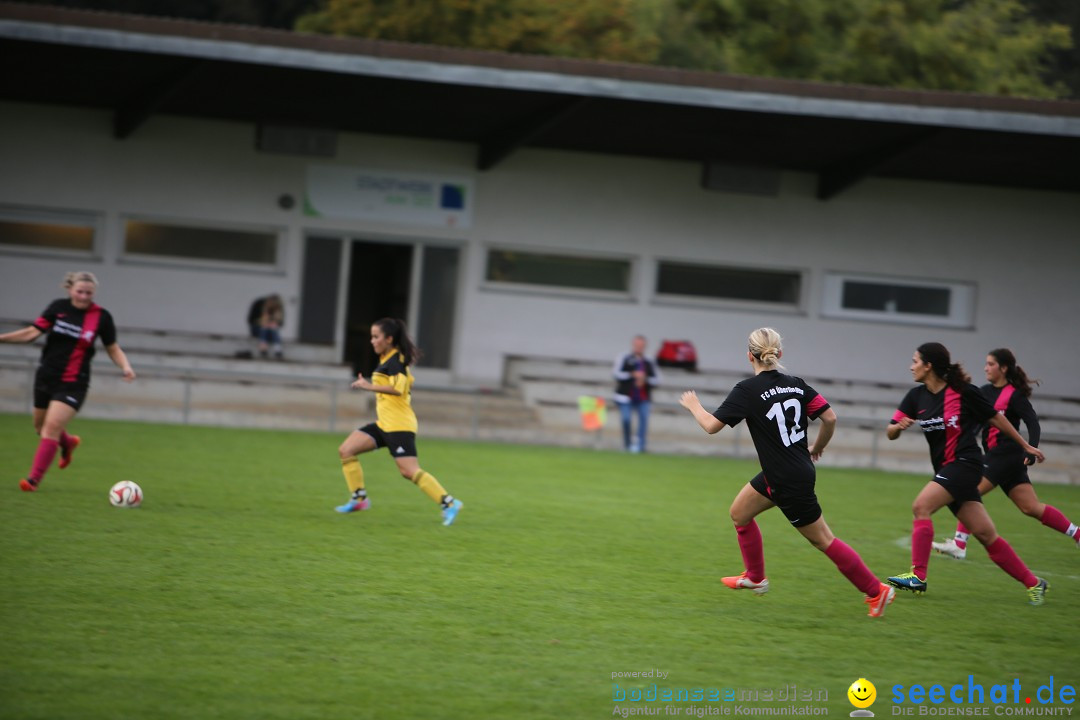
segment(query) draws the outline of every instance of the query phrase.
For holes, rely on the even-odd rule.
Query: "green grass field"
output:
[[[363,457],[373,510],[344,517],[331,510],[347,496],[336,456],[339,435],[146,425],[79,419],[72,428],[85,439],[71,468],[51,471],[38,494],[18,491],[37,443],[26,416],[0,416],[0,589],[0,718],[260,718],[604,718],[628,703],[613,703],[613,687],[722,688],[823,693],[830,716],[848,716],[847,687],[862,676],[877,685],[877,716],[890,715],[892,685],[978,683],[986,687],[1018,681],[1029,696],[1053,675],[1057,684],[1080,685],[1075,663],[1080,612],[1080,552],[1066,538],[1023,516],[999,493],[987,502],[1002,534],[1052,587],[1045,607],[1027,606],[1025,591],[975,547],[964,562],[932,557],[927,596],[900,595],[881,621],[866,617],[861,595],[774,510],[760,518],[772,591],[763,598],[724,589],[718,578],[742,569],[727,509],[736,491],[757,470],[745,461],[420,440],[422,464],[466,503],[455,527],[441,527],[437,506],[400,476],[385,451]],[[926,477],[823,468],[817,487],[830,526],[882,577],[909,568],[910,503]],[[106,502],[109,485],[124,478],[139,481],[147,497],[139,510],[117,510]],[[1080,487],[1038,486],[1040,496],[1074,519],[1080,517]],[[725,703],[636,704],[686,716],[724,707]],[[668,673],[665,679],[612,679],[612,673],[655,669]],[[948,511],[935,515],[937,536],[952,533]],[[754,707],[788,705],[760,700]]]

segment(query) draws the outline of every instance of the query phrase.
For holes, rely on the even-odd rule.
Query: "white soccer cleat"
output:
[[[947,555],[956,559],[961,560],[965,559],[966,555],[966,548],[960,548],[952,537],[942,542],[933,542],[932,546],[934,550],[941,554]]]

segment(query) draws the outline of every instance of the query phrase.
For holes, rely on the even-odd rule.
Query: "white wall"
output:
[[[866,180],[826,203],[814,199],[814,177],[786,172],[776,199],[700,190],[698,164],[535,150],[520,150],[490,172],[474,172],[474,146],[363,135],[341,135],[336,163],[382,169],[471,175],[477,181],[474,220],[471,230],[412,228],[304,217],[298,208],[282,211],[275,202],[283,192],[302,199],[306,158],[257,153],[251,125],[154,116],[128,140],[112,140],[108,112],[0,103],[0,204],[104,211],[106,220],[104,257],[91,263],[0,253],[0,318],[33,318],[58,291],[57,284],[66,269],[89,268],[102,280],[100,299],[125,326],[241,334],[247,303],[255,296],[276,291],[288,298],[296,318],[304,232],[322,231],[373,237],[463,242],[465,247],[455,367],[462,380],[497,383],[505,353],[612,359],[640,331],[655,343],[664,338],[693,340],[704,368],[743,368],[746,334],[759,325],[773,325],[785,336],[787,367],[795,373],[905,382],[911,350],[922,341],[940,340],[980,379],[984,353],[992,347],[1011,345],[1030,373],[1043,379],[1046,393],[1080,396],[1080,381],[1073,370],[1080,343],[1073,316],[1080,305],[1080,200],[1075,195],[903,181]],[[285,272],[272,275],[118,263],[122,216],[132,213],[164,219],[194,219],[281,230],[286,238]],[[975,328],[958,330],[828,319],[821,316],[822,278],[830,270],[977,283]],[[481,289],[486,249],[491,244],[614,254],[636,260],[638,283],[632,301],[601,301],[543,293],[524,294]],[[806,271],[805,305],[800,312],[656,304],[650,287],[657,257]]]

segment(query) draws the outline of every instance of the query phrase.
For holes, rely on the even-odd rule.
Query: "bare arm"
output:
[[[830,441],[834,433],[837,422],[837,416],[834,410],[830,407],[818,417],[822,425],[810,450],[811,457],[814,462],[818,461],[822,455],[825,448]]]
[[[902,432],[912,425],[916,421],[909,417],[902,417],[895,423],[890,423],[887,427],[887,436],[889,440],[896,440]]]
[[[25,343],[32,342],[42,335],[42,331],[35,326],[31,325],[9,333],[0,334],[0,342],[11,343]]]
[[[365,379],[362,375],[358,375],[358,379],[351,384],[352,389],[360,389],[378,393],[382,393],[401,397],[402,393],[393,387],[388,385],[376,385]]]
[[[117,343],[104,347],[107,353],[114,364],[121,369],[125,381],[130,382],[134,380],[136,375],[129,362],[126,355]]]
[[[680,404],[685,408],[689,410],[703,430],[709,434],[715,434],[725,427],[725,423],[717,419],[703,407],[696,394],[696,392],[691,390],[683,393],[680,399]]]
[[[1005,417],[999,412],[994,417],[989,420],[989,423],[1022,447],[1026,452],[1035,457],[1037,462],[1042,462],[1046,459],[1043,452],[1028,443]]]

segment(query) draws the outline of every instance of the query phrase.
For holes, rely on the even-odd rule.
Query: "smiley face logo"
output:
[[[858,678],[849,688],[847,693],[849,700],[854,707],[861,709],[867,708],[875,702],[876,698],[876,688],[872,683],[864,678]]]

